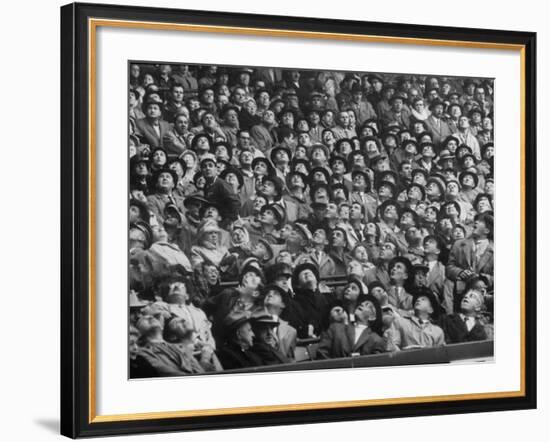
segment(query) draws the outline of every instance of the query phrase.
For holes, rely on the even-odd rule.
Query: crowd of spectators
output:
[[[130,377],[174,376],[275,364],[299,363],[308,344],[308,358],[327,359],[399,351],[493,338],[493,215],[494,206],[493,80],[474,78],[218,66],[131,64],[129,70],[129,318]]]

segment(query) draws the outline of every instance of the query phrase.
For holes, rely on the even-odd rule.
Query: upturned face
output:
[[[355,314],[356,319],[366,322],[375,321],[377,316],[375,305],[370,301],[364,301],[356,307],[354,314]]]
[[[315,290],[317,286],[317,280],[315,275],[310,269],[306,269],[300,272],[298,279],[301,287],[306,288],[311,290]]]
[[[469,290],[463,297],[461,303],[461,309],[465,312],[470,313],[477,312],[481,309],[483,301],[483,297],[482,293],[476,290]]]
[[[211,179],[215,178],[218,174],[218,169],[216,165],[213,161],[206,161],[202,164],[201,169],[203,174],[205,178],[210,179]]]
[[[174,186],[174,182],[172,174],[168,172],[163,172],[159,175],[157,184],[159,188],[165,190],[171,190]]]
[[[349,301],[353,302],[356,301],[360,294],[360,289],[356,283],[352,282],[347,285],[344,291],[344,298]]]
[[[179,282],[174,282],[169,285],[168,296],[171,301],[179,303],[185,303],[189,298],[186,286],[183,282],[177,281]]]
[[[165,152],[161,150],[156,150],[153,155],[152,160],[153,164],[156,166],[162,166],[166,163],[167,159]]]
[[[390,278],[394,280],[403,281],[407,279],[408,277],[407,269],[404,263],[398,262],[396,263],[394,263],[394,264],[390,270]]]
[[[429,298],[425,296],[419,296],[416,300],[414,305],[414,309],[419,312],[421,312],[429,314],[433,313],[433,309]]]
[[[337,247],[345,247],[346,243],[346,239],[343,232],[338,230],[336,230],[332,232],[331,237],[331,242],[332,246]]]
[[[280,294],[280,293],[275,290],[269,290],[265,296],[264,301],[264,306],[269,307],[277,307],[283,309],[284,309],[285,305]]]
[[[239,229],[235,229],[232,233],[232,237],[231,237],[234,243],[238,244],[242,244],[245,240],[246,239],[246,235],[243,229],[237,228]]]

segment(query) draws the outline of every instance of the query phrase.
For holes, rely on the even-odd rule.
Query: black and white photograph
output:
[[[455,358],[483,364],[491,361],[494,335],[493,243],[494,197],[493,159],[494,79],[399,73],[356,72],[130,61],[129,68],[129,375],[130,379],[239,371],[316,369],[453,362]]]

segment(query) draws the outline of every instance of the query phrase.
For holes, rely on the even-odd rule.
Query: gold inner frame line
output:
[[[525,190],[525,132],[526,128],[525,113],[526,101],[525,80],[525,46],[518,44],[396,37],[367,35],[330,33],[256,28],[132,21],[90,18],[88,22],[89,50],[88,56],[89,94],[89,229],[88,233],[89,247],[89,381],[88,421],[92,423],[187,417],[233,415],[255,413],[341,408],[451,401],[522,397],[525,396]],[[274,405],[212,409],[204,409],[108,415],[96,415],[96,406],[96,265],[96,98],[96,31],[99,26],[106,27],[180,31],[262,36],[319,39],[362,42],[454,47],[519,51],[521,69],[520,94],[520,180],[521,197],[520,256],[520,390],[513,391],[396,398],[327,402]]]

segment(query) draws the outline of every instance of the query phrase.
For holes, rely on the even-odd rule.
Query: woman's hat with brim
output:
[[[183,159],[183,157],[187,155],[191,155],[195,159],[195,163],[199,162],[198,161],[198,158],[197,153],[190,149],[185,149],[178,157],[179,159]]]

